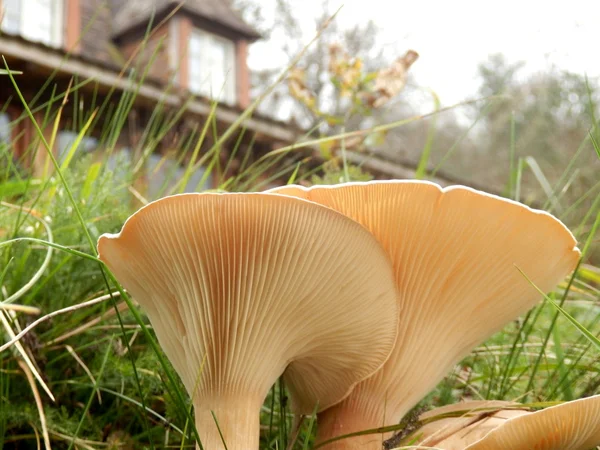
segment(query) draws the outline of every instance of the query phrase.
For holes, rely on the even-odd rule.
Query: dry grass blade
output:
[[[90,379],[93,385],[97,385],[97,382],[93,375],[87,366],[70,345],[65,345],[65,348],[83,369]],[[100,395],[100,390],[96,390],[97,395],[99,404],[102,404],[101,393]]]
[[[25,374],[29,383],[35,400],[36,406],[38,410],[44,443],[46,450],[51,450],[50,440],[43,405],[39,392],[36,385],[34,377],[30,369],[25,362],[20,360],[18,364]]]
[[[129,342],[127,347],[125,348],[123,353],[124,355],[128,353],[129,350],[132,346],[136,339],[139,334],[139,329],[138,329],[136,330],[135,330]]]
[[[50,430],[50,434],[65,441],[70,442],[72,441],[79,448],[87,450],[97,450],[98,447],[109,447],[109,444],[76,438],[67,435],[59,432]],[[91,446],[93,443],[94,447]]]
[[[45,315],[33,322],[28,326],[16,335],[12,331],[9,326],[11,336],[11,340],[1,346],[0,347],[0,352],[6,350],[14,344],[19,345],[18,341],[24,337],[31,330],[41,323],[53,317],[66,313],[78,310],[87,307],[95,305],[108,300],[117,294],[106,294],[106,295],[75,305],[66,308],[60,309]],[[2,317],[1,313],[0,317]]]
[[[131,185],[127,187],[130,193],[143,205],[147,205],[149,202],[139,191],[132,186]]]
[[[116,315],[115,309],[110,309],[100,316],[83,325],[52,340],[46,343],[45,346],[53,345],[61,342],[69,338],[79,334],[101,322]],[[117,309],[120,313],[128,309],[126,302],[122,302],[117,305]],[[118,292],[112,294],[115,298],[121,294]],[[111,294],[108,294],[109,299]]]
[[[36,440],[37,450],[41,450],[41,443],[39,433],[37,429],[38,428],[33,425],[35,424],[29,423],[35,435]]]
[[[21,355],[24,361],[40,384],[51,399],[52,401],[56,401],[52,393],[36,369],[24,348],[17,339],[15,340],[15,335],[6,316],[4,311],[0,311],[0,319],[6,331],[11,339],[16,341],[14,343],[17,350]],[[22,332],[18,334],[22,334]]]
[[[41,309],[36,307],[29,306],[16,304],[10,304],[0,303],[0,310],[7,310],[19,312],[26,314],[37,315],[41,314]]]

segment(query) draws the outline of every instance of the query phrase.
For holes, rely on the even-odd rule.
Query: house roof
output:
[[[229,3],[224,0],[184,0],[180,11],[218,23],[251,40],[259,39],[261,35],[241,18],[237,12],[233,10]],[[113,31],[114,36],[118,36],[148,21],[153,14],[159,14],[171,11],[182,3],[182,0],[177,1],[165,0],[128,0],[117,7],[114,18]]]

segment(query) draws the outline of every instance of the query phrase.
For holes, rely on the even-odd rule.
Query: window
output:
[[[12,141],[11,136],[11,131],[10,118],[7,112],[0,112],[0,148],[4,145],[10,145],[11,141]]]
[[[51,46],[58,47],[62,44],[63,24],[63,18],[62,1],[58,0],[2,0],[2,4],[4,12],[4,17],[1,27],[2,31],[8,34],[18,34],[29,40],[42,43]]]
[[[231,104],[236,102],[235,46],[233,41],[220,37],[204,31],[194,30],[191,35],[188,49],[189,61],[189,86],[191,91],[198,94]]]
[[[0,176],[8,174],[13,169],[7,169],[14,167],[15,160],[17,159],[17,155],[12,145],[12,131],[11,118],[7,112],[0,111]]]

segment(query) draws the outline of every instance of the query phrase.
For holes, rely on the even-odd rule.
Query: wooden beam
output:
[[[32,43],[26,42],[19,38],[14,38],[4,35],[0,41],[0,54],[7,58],[23,60],[40,67],[52,70],[58,67],[62,73],[96,80],[99,84],[109,87],[113,86],[122,91],[132,91],[137,90],[137,96],[153,102],[162,101],[165,105],[175,108],[182,106],[183,102],[178,94],[165,92],[165,88],[151,83],[145,83],[140,86],[124,77],[119,77],[117,70],[104,67],[72,57],[68,59],[62,54],[54,50]],[[242,124],[249,129],[273,139],[291,143],[295,141],[297,137],[296,133],[289,128],[274,121],[262,120],[258,118],[249,118]],[[207,116],[211,111],[210,103],[196,99],[188,103],[187,111],[202,116]],[[230,124],[239,118],[239,112],[221,107],[216,107],[216,120]]]

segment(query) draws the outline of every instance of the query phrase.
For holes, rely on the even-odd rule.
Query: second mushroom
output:
[[[323,443],[339,436],[398,423],[409,410],[440,382],[449,370],[479,344],[540,301],[541,297],[536,288],[549,292],[574,269],[580,255],[575,238],[563,224],[546,212],[533,210],[521,204],[460,186],[443,189],[434,183],[415,181],[377,181],[307,188],[288,185],[268,192],[307,199],[339,211],[361,224],[377,238],[392,260],[400,310],[398,339],[391,357],[375,375],[358,385],[347,399],[319,414],[317,442]],[[388,435],[372,434],[334,441],[326,449],[342,449],[379,450]]]

